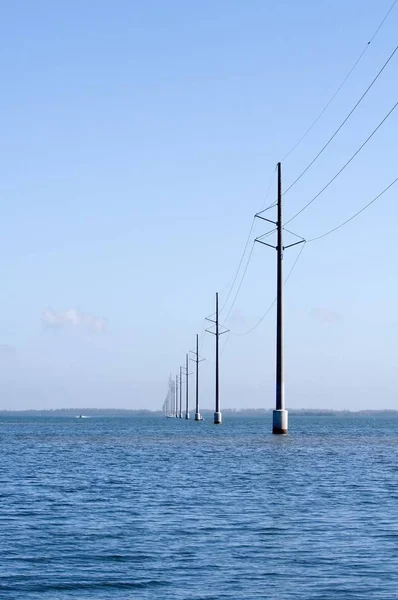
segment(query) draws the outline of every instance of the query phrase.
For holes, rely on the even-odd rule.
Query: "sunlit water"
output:
[[[32,600],[37,599],[161,599],[202,600],[241,599],[398,599],[398,417],[291,417],[288,437],[271,436],[269,417],[250,418],[226,416],[222,427],[215,427],[209,419],[202,423],[157,417],[97,417],[86,419],[43,417],[0,417],[0,598]]]

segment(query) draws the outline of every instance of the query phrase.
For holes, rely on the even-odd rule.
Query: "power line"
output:
[[[394,0],[394,1],[387,12],[385,16],[379,25],[372,37],[368,43],[368,45],[370,45],[382,27],[384,23],[387,19],[389,15],[392,11],[396,4],[398,0]]]
[[[301,137],[296,143],[283,158],[282,161],[283,163],[301,143],[306,137],[310,132],[326,111],[345,84],[361,60],[380,30],[395,6],[398,0],[394,0],[392,4],[384,17],[378,26],[373,35],[366,45],[342,82],[321,111],[309,127]]]
[[[385,193],[398,181],[398,177],[391,183],[374,198],[367,204],[349,218],[337,226],[321,235],[308,240],[307,239],[308,243],[316,241],[325,237],[336,231],[354,219],[363,212],[381,197]]]
[[[250,229],[246,241],[237,269],[226,298],[220,310],[220,314],[223,311],[228,301],[234,287],[244,259],[250,241],[254,226],[255,222],[255,216],[253,218]],[[264,199],[263,206],[265,206],[267,199],[269,195],[274,178],[274,174],[276,170],[276,166],[272,173],[267,191]],[[272,203],[267,209],[272,207],[273,205]]]
[[[276,201],[272,203],[267,208],[266,205],[267,199],[271,190],[272,185],[274,181],[274,178],[277,168],[276,164],[272,172],[272,173],[267,190],[263,203],[262,210],[267,210],[273,207],[276,203]]]
[[[240,261],[233,280],[226,298],[221,308],[220,313],[222,312],[226,305],[232,292],[242,265],[253,230],[255,222],[255,216],[253,218],[249,232]],[[239,292],[248,267],[253,249],[252,248],[240,282],[237,294],[236,294],[227,317],[227,319],[236,300],[237,296]],[[264,199],[263,208],[266,204],[267,199],[270,193],[276,170],[276,165],[272,172],[269,183],[267,191]],[[202,351],[206,326],[206,320],[205,318],[200,337],[200,352]],[[267,210],[275,204],[273,203],[263,210]]]
[[[220,356],[223,355],[224,352],[226,348],[230,334],[232,332],[228,331],[226,337],[223,347],[220,352]]]
[[[224,302],[220,310],[220,314],[223,311],[228,301],[233,289],[239,273],[242,264],[245,256],[246,255],[246,251],[250,241],[255,222],[255,217],[253,217],[253,218],[247,239],[238,266],[233,280],[228,293]]]
[[[204,320],[201,333],[200,336],[200,340],[199,347],[200,345],[199,354],[200,354],[202,350],[204,340],[204,336],[206,328],[206,319],[204,319]]]
[[[255,243],[253,240],[253,245],[250,252],[242,277],[234,298],[231,305],[227,315],[224,320],[225,324],[231,313],[236,301],[243,283],[250,261],[254,249]],[[261,236],[261,238],[269,237],[269,236],[273,234],[275,230],[272,230],[267,233]]]
[[[253,242],[252,247],[250,251],[246,265],[239,285],[236,293],[229,310],[224,320],[224,324],[227,321],[230,315],[236,300],[241,288],[246,274],[255,245],[253,240]]]
[[[324,187],[303,207],[292,217],[286,222],[286,225],[292,221],[311,205],[331,184],[345,169],[359,153],[394,111],[398,105],[397,101],[394,106],[390,110],[387,114],[367,138],[357,150],[350,158]]]
[[[397,45],[391,54],[365,91],[357,102],[340,125],[322,148],[318,153],[307,166],[293,182],[285,191],[284,194],[287,194],[292,187],[297,183],[316,161],[336,136],[351,116],[373,86],[388,64],[391,60],[398,49]]]
[[[231,335],[238,336],[246,336],[258,327],[270,312],[276,303],[277,299],[275,296],[275,298],[265,313],[255,325],[250,329],[244,333],[233,333],[231,330]],[[292,267],[289,272],[283,284],[286,285],[296,266],[301,256],[303,251],[306,244],[304,243],[301,248]]]

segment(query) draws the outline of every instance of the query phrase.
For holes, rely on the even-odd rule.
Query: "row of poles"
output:
[[[277,312],[276,335],[276,400],[273,415],[272,433],[277,434],[286,434],[288,430],[288,412],[285,406],[284,373],[284,296],[283,263],[284,250],[306,241],[302,238],[298,241],[287,246],[283,246],[282,183],[282,176],[281,163],[278,163],[277,168],[278,173],[277,220],[273,221],[263,216],[264,210],[254,216],[276,226],[277,238],[277,245],[275,246],[263,241],[263,236],[259,236],[255,241],[275,249],[277,254]],[[215,336],[215,401],[214,424],[222,424],[222,416],[220,403],[219,352],[219,337],[228,331],[219,324],[218,292],[216,298],[216,304],[215,319],[207,318],[206,320],[212,323],[214,328],[205,330]],[[174,394],[174,404],[169,416],[183,418],[182,403],[183,372],[185,368],[186,399],[185,418],[189,419],[189,355],[186,354],[186,367],[180,367],[179,375],[175,377]],[[196,364],[196,390],[195,421],[202,421],[199,409],[199,363],[204,360],[199,358],[199,336],[196,334],[196,351],[191,351],[194,356],[193,360]]]
[[[196,382],[195,409],[195,422],[204,420],[200,413],[199,404],[199,364],[205,359],[200,357],[199,350],[199,335],[196,333],[196,349],[191,351],[193,358],[190,359],[189,354],[186,354],[186,362],[185,367],[180,365],[179,372],[175,377],[175,382],[170,376],[169,383],[169,392],[163,407],[167,416],[172,417],[190,419],[189,402],[189,377],[192,373],[189,372],[189,360],[194,361],[196,366],[195,373]],[[216,358],[215,369],[215,401],[214,424],[222,424],[222,415],[220,405],[220,389],[219,366],[219,337],[228,331],[220,327],[219,320],[218,293],[216,295],[216,304],[215,319],[207,318],[206,320],[214,324],[214,331],[208,328],[206,331],[214,335],[216,340],[215,349]],[[183,411],[183,401],[182,397],[183,391],[183,376],[185,376],[185,414]]]

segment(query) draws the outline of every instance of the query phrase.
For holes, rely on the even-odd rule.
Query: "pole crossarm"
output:
[[[269,247],[276,250],[277,248],[276,246],[269,244],[265,242],[264,242],[258,238],[256,238],[255,241],[256,242],[260,243]]]
[[[302,239],[299,241],[286,246],[283,246],[283,250],[287,249],[292,247],[306,242],[306,240],[304,239]]]
[[[190,358],[190,361],[195,362],[199,362],[199,363],[204,361],[207,359],[205,358],[197,358],[199,359],[194,358]]]
[[[283,246],[283,250],[293,247],[299,244],[304,243],[306,242],[305,238],[304,238],[285,228],[282,228],[286,231],[292,235],[297,238],[299,238],[299,241],[293,243],[285,246]],[[254,242],[257,242],[276,250],[278,249],[278,246],[273,245],[263,241],[261,238],[269,236],[272,231],[264,234],[256,238],[255,238]]]
[[[209,329],[204,330],[208,333],[213,334],[211,335],[216,335],[220,336],[224,334],[229,332],[231,330],[223,328],[225,329],[222,331],[218,331],[218,333]],[[204,360],[206,359],[201,359]]]
[[[258,218],[273,224],[276,225],[277,225],[277,222],[274,221],[261,216],[260,215],[259,213],[255,215],[255,218]]]

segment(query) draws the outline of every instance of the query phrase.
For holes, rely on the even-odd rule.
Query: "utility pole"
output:
[[[178,375],[176,375],[175,382],[175,406],[174,415],[177,419],[178,415]]]
[[[189,372],[188,368],[189,366],[188,362],[189,360],[189,356],[187,353],[186,356],[186,402],[185,419],[189,419],[190,418],[189,411]]]
[[[255,241],[270,247],[276,249],[277,253],[277,317],[276,340],[276,407],[273,413],[273,425],[272,432],[275,434],[286,434],[288,430],[288,412],[285,408],[284,381],[284,293],[283,264],[284,250],[291,247],[305,242],[304,238],[287,246],[283,246],[283,217],[282,204],[283,200],[282,195],[282,169],[280,161],[277,165],[278,179],[277,202],[277,220],[276,222],[261,216],[264,211],[256,214],[255,216],[276,226],[277,234],[277,245],[275,246],[263,241],[262,238],[268,234],[258,237]],[[294,234],[292,234],[296,237],[301,237]]]
[[[195,393],[196,391],[195,412],[195,421],[199,421],[203,420],[200,414],[199,409],[199,363],[206,359],[199,359],[199,336],[200,335],[196,334],[196,351],[191,351],[195,358],[191,358],[196,364],[196,388]]]
[[[179,418],[182,418],[182,368],[180,365],[180,386],[179,405]]]
[[[277,226],[277,329],[276,352],[276,409],[273,413],[273,434],[285,434],[288,430],[288,414],[285,408],[284,385],[284,292],[283,269],[283,232],[282,209],[282,183],[281,164],[279,161],[278,166],[278,193]]]
[[[196,336],[196,379],[195,400],[195,421],[199,421],[202,419],[201,418],[199,410],[199,351],[198,347],[199,345],[199,341],[198,343],[199,337],[197,333]]]
[[[169,404],[168,409],[168,417],[173,416],[173,412],[174,394],[174,382],[171,374],[170,372],[169,381],[169,385],[168,404]]]
[[[216,304],[215,321],[209,318],[205,319],[215,324],[215,332],[210,330],[205,330],[209,333],[215,334],[216,342],[216,363],[215,386],[215,403],[214,424],[222,424],[222,416],[220,407],[219,380],[219,336],[229,331],[225,329],[222,331],[220,331],[219,319],[218,298],[218,293],[216,293]]]
[[[216,387],[215,394],[215,405],[214,424],[222,424],[222,417],[220,409],[219,386],[219,322],[218,299],[218,293],[216,293],[216,321],[215,325],[216,331],[216,368],[215,383]]]

